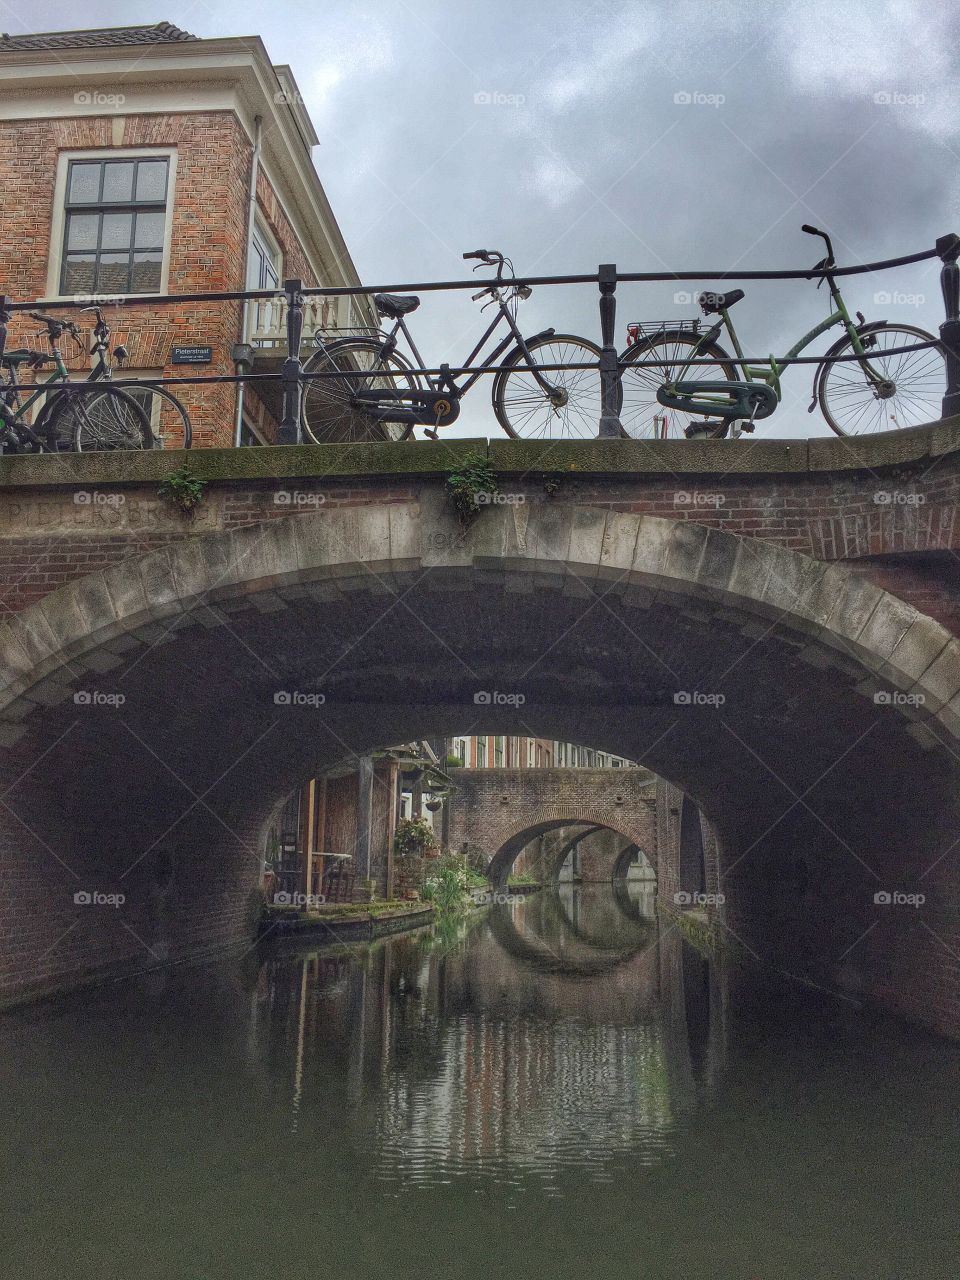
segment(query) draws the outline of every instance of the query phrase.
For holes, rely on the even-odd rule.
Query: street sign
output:
[[[209,364],[212,360],[212,346],[172,346],[171,360],[172,364]]]

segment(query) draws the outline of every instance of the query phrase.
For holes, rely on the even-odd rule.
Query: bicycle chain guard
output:
[[[674,384],[664,384],[657,389],[656,398],[661,405],[688,413],[707,415],[729,420],[738,419],[760,420],[770,416],[778,406],[779,400],[775,390],[763,382],[717,381],[687,382],[682,381]],[[729,398],[701,400],[696,398],[702,395]]]

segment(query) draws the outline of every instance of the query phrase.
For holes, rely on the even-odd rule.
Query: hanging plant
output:
[[[431,825],[423,818],[416,819],[401,819],[397,824],[394,839],[394,851],[400,858],[424,856],[426,850],[437,849],[437,840]]]

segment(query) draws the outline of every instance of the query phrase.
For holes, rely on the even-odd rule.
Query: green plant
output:
[[[457,515],[461,528],[465,529],[485,505],[489,505],[500,492],[496,475],[485,456],[474,453],[465,457],[460,467],[449,472],[446,483],[447,495]]]
[[[451,753],[447,755],[445,763],[446,768],[462,768],[464,765],[464,760],[461,756]]]
[[[470,873],[462,856],[448,852],[438,862],[436,871],[424,883],[422,890],[423,899],[434,903],[441,914],[453,913],[463,911],[469,902]]]
[[[437,839],[431,826],[424,818],[402,819],[397,823],[394,839],[394,851],[400,858],[422,856],[424,852],[437,846]]]
[[[528,871],[524,871],[515,874],[511,874],[508,878],[508,885],[530,885],[539,883],[538,878]]]
[[[191,515],[202,500],[207,483],[193,472],[188,465],[184,464],[168,476],[158,487],[158,494],[161,499],[179,507],[184,514]]]

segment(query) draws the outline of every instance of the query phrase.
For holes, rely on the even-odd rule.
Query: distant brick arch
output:
[[[567,828],[607,828],[619,833],[627,844],[636,843],[654,863],[656,856],[656,782],[646,770],[630,769],[472,769],[455,773],[456,790],[450,803],[448,842],[451,848],[471,850],[482,857],[489,876],[496,884],[505,880],[519,852],[539,835]]]

